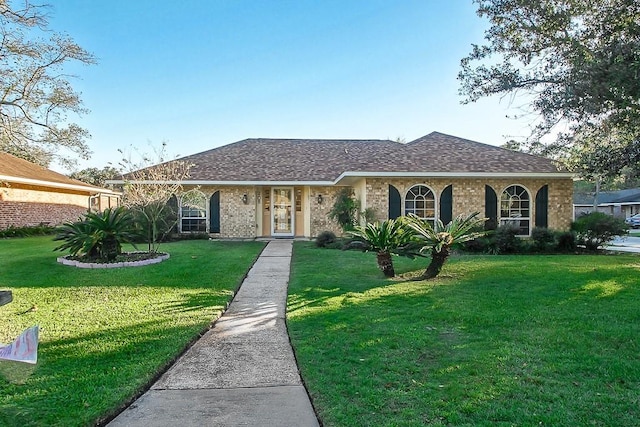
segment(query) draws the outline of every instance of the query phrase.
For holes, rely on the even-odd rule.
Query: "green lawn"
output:
[[[22,379],[23,369],[15,370],[12,364],[0,361],[0,426],[77,426],[92,425],[118,408],[137,393],[186,348],[219,315],[264,245],[260,243],[185,241],[161,245],[160,250],[170,253],[171,258],[159,264],[121,269],[79,269],[58,264],[55,258],[61,254],[51,250],[60,243],[53,242],[50,237],[0,240],[0,289],[12,289],[14,301],[0,308],[0,342],[9,343],[24,329],[35,324],[41,327],[38,366],[22,385],[15,382]]]
[[[288,303],[288,327],[302,375],[324,426],[405,426],[428,425],[483,426],[579,426],[640,425],[640,258],[634,255],[529,256],[462,256],[451,259],[438,279],[427,282],[385,279],[375,266],[375,254],[316,249],[309,243],[295,243]],[[423,268],[427,261],[396,258],[396,272],[409,275]]]

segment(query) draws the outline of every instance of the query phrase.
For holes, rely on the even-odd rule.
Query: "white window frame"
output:
[[[426,220],[433,224],[434,224],[438,217],[438,198],[436,193],[432,188],[425,184],[415,184],[410,187],[405,192],[403,198],[403,203],[402,207],[404,216],[412,212],[421,218]],[[433,199],[433,216],[431,217],[418,215],[416,212],[418,210],[415,205],[416,199],[416,193],[411,190],[417,187],[424,187],[430,192]],[[407,209],[407,203],[412,200],[414,205],[413,212]],[[430,209],[426,207],[427,199],[423,198],[425,202],[425,207],[419,209],[423,211],[427,211]],[[413,193],[413,198],[409,200],[409,192]],[[417,194],[419,196],[422,194]]]
[[[518,236],[527,237],[531,235],[532,211],[532,200],[531,193],[528,188],[520,184],[512,184],[507,186],[502,190],[498,202],[499,222],[500,226],[511,225],[519,229]],[[525,229],[522,223],[526,223],[526,234]],[[526,200],[521,196],[526,195]]]
[[[179,199],[179,227],[180,233],[200,233],[209,231],[209,199],[203,192],[193,189],[182,194]],[[197,230],[190,229],[185,231],[184,222],[185,220],[192,221],[204,221],[204,230],[195,229]],[[195,209],[185,205],[185,204],[195,200],[195,197],[200,197],[204,205],[200,206],[195,206]],[[187,216],[184,215],[184,208],[188,209]],[[193,198],[192,201],[188,199]]]

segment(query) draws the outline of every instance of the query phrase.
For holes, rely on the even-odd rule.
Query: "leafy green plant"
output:
[[[360,206],[359,202],[352,195],[352,191],[350,187],[344,187],[338,192],[335,203],[329,212],[329,218],[337,222],[344,231],[352,230],[357,221],[357,217],[356,216]]]
[[[493,242],[492,249],[493,249],[492,253],[497,254],[508,254],[517,253],[521,251],[523,247],[522,239],[518,237],[519,229],[515,226],[506,224],[500,226],[493,232],[492,237]]]
[[[96,258],[109,261],[115,259],[122,251],[122,243],[133,243],[138,236],[135,230],[132,214],[122,206],[114,209],[109,208],[100,213],[88,212],[84,218],[74,223],[68,222],[58,228],[54,241],[63,241],[64,243],[53,250],[68,251],[72,255],[87,258]]]
[[[600,212],[592,212],[578,218],[572,225],[572,230],[576,232],[577,243],[585,246],[586,250],[595,251],[605,243],[611,240],[616,236],[621,236],[626,235],[628,231],[628,227],[623,220]]]
[[[408,225],[414,232],[419,241],[419,253],[429,252],[431,256],[431,262],[421,276],[420,280],[430,279],[436,277],[440,272],[451,252],[452,247],[474,239],[484,235],[485,231],[478,231],[484,223],[486,219],[477,217],[480,213],[476,212],[465,216],[461,215],[455,218],[445,226],[441,220],[437,220],[433,227],[429,221],[412,214],[408,216]]]
[[[531,233],[532,247],[533,252],[548,252],[553,251],[556,247],[556,234],[551,229],[544,227],[534,227]]]
[[[399,248],[410,243],[412,239],[413,233],[411,229],[407,228],[404,220],[400,219],[397,220],[390,219],[380,222],[370,223],[365,226],[356,226],[354,230],[347,232],[356,239],[348,245],[348,248],[359,248],[368,251],[375,251],[377,256],[377,265],[386,277],[394,277],[395,273],[392,256]]]
[[[5,229],[0,230],[0,238],[23,237],[55,234],[55,227],[44,224],[41,224],[36,226],[28,226],[20,227],[10,226]]]
[[[337,237],[336,236],[332,231],[322,231],[316,238],[315,241],[317,247],[321,248],[325,248],[336,242]]]

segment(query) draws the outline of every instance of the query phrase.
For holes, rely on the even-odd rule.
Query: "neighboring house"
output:
[[[120,193],[106,189],[93,186],[70,178],[9,154],[0,152],[0,229],[5,229],[9,227],[35,226],[40,224],[57,225],[67,221],[74,221],[90,209],[99,211],[108,207],[117,206],[120,198]]]
[[[189,179],[182,182],[185,193],[176,195],[179,208],[179,231],[183,233],[202,232],[226,238],[285,237],[313,237],[325,230],[339,231],[337,224],[328,218],[340,187],[350,187],[361,205],[361,210],[372,209],[379,221],[411,213],[430,220],[440,219],[446,223],[456,216],[477,211],[489,219],[488,227],[506,223],[515,224],[525,237],[536,226],[568,230],[573,216],[572,198],[573,188],[572,175],[559,169],[547,159],[435,132],[408,143],[377,140],[248,139],[179,159],[193,164]]]
[[[616,191],[605,191],[599,192],[598,197],[597,211],[605,213],[616,217],[625,218],[629,217],[640,212],[640,188],[629,189]],[[576,218],[583,214],[589,213],[594,211],[594,194],[575,193],[574,196],[574,217]]]

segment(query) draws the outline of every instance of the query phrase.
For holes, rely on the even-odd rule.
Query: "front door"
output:
[[[286,188],[273,188],[272,203],[271,231],[273,236],[294,236],[294,218],[293,211],[294,195],[293,188],[288,187]]]

